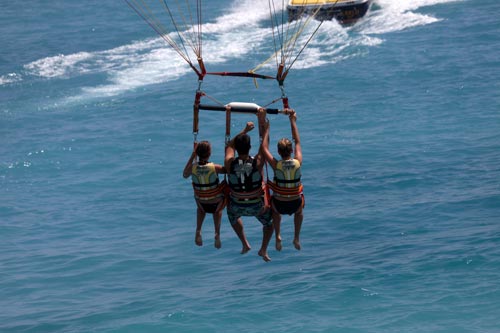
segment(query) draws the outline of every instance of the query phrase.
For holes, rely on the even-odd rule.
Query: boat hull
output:
[[[323,5],[288,5],[287,8],[289,22],[297,20],[306,15],[312,15],[316,12],[315,19],[322,21],[335,19],[340,23],[344,25],[352,24],[364,16],[367,12],[373,0],[368,0],[364,2],[340,4],[336,3],[332,5],[325,4]],[[317,7],[321,7],[319,11]]]

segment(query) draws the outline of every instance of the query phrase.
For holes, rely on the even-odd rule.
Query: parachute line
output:
[[[205,73],[202,67],[202,24],[201,17],[202,11],[201,0],[196,0],[196,17],[193,16],[189,0],[184,1],[186,5],[183,7],[180,0],[169,1],[170,5],[164,0],[159,0],[155,6],[153,1],[141,0],[123,0],[156,32],[177,53],[185,60],[201,79]],[[162,12],[167,12],[172,27],[169,31],[157,16]],[[191,59],[189,49],[196,55],[200,68],[197,67]],[[184,26],[188,29],[183,30]],[[186,16],[185,12],[189,13]]]
[[[271,32],[273,40],[274,52],[269,58],[258,65],[249,72],[255,72],[268,63],[274,58],[277,69],[277,73],[276,78],[281,86],[288,73],[318,31],[323,22],[314,19],[322,7],[324,2],[314,9],[314,11],[308,16],[304,8],[300,17],[291,21],[287,20],[285,13],[286,7],[285,0],[281,0],[281,9],[277,8],[273,0],[268,0],[269,10],[269,16],[271,24]],[[315,24],[308,38],[305,39],[301,37],[306,33],[306,28],[314,23]]]

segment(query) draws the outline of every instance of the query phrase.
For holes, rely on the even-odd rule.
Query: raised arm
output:
[[[260,152],[265,160],[267,160],[273,169],[276,169],[277,162],[272,155],[269,149],[269,138],[270,124],[266,117],[266,113],[265,109],[261,108],[258,110],[259,126],[262,132],[262,139]]]
[[[225,174],[227,173],[226,170],[225,166],[219,164],[215,164],[215,169],[218,174]]]
[[[193,147],[193,151],[190,157],[187,162],[183,171],[183,176],[184,178],[188,178],[192,173],[192,169],[193,163],[196,157],[196,149],[198,144],[199,143],[195,142]]]
[[[291,127],[292,137],[295,143],[295,149],[294,153],[295,155],[295,159],[297,159],[302,165],[302,153],[301,149],[300,138],[298,128],[296,122],[297,117],[295,111],[291,111],[290,115],[289,116]]]

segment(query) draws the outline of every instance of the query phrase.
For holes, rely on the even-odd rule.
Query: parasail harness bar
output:
[[[248,113],[257,114],[259,108],[261,108],[260,106],[254,103],[236,102],[232,102],[224,106],[203,104],[199,104],[198,107],[199,110],[214,111],[225,111],[229,108],[231,113]],[[264,108],[268,114],[282,114],[286,111],[274,108]]]

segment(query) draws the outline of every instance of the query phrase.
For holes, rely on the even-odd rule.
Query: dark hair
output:
[[[203,141],[199,142],[196,148],[196,153],[200,159],[208,160],[211,154],[211,146],[209,142],[207,141]]]
[[[239,155],[246,155],[249,153],[251,146],[251,139],[249,135],[247,134],[242,134],[244,133],[237,135],[234,139],[234,144],[235,148]]]
[[[293,151],[293,148],[292,143],[289,139],[285,138],[283,138],[278,141],[277,146],[278,152],[281,157],[284,158],[290,157]]]

